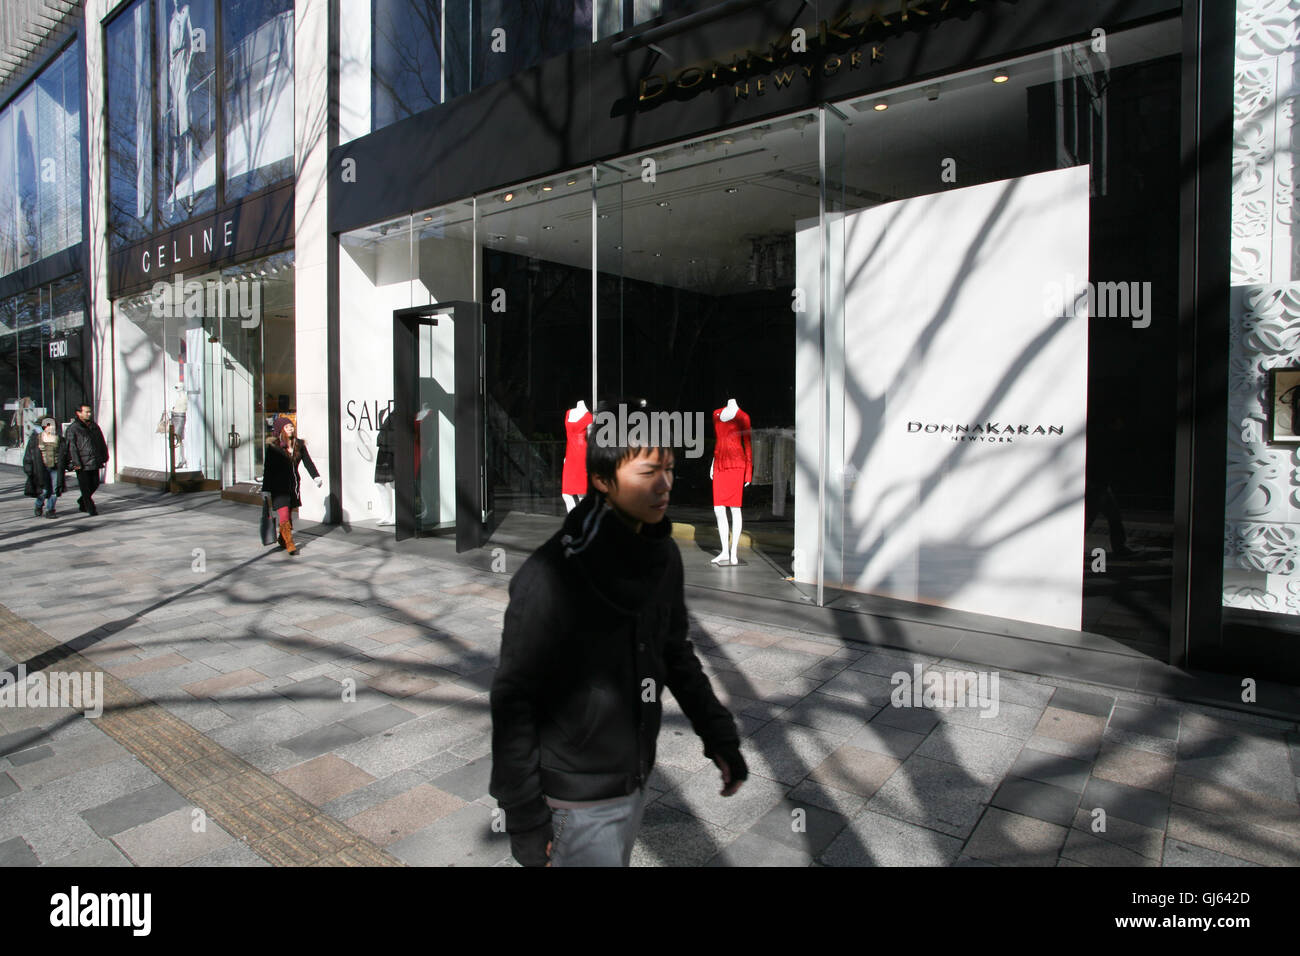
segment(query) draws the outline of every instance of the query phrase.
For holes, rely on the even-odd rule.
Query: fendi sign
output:
[[[849,11],[836,18],[819,21],[814,28],[796,27],[759,50],[749,49],[670,72],[650,73],[639,80],[635,104],[637,109],[649,108],[669,99],[685,99],[709,89],[731,84],[733,99],[744,99],[786,89],[801,78],[806,81],[832,77],[842,70],[854,70],[883,61],[884,49],[879,41],[890,35],[933,28],[943,21],[969,11],[990,0],[886,0],[864,11]]]

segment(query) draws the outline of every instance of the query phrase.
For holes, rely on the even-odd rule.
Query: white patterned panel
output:
[[[1225,537],[1224,605],[1300,615],[1300,449],[1266,445],[1268,369],[1300,364],[1300,200],[1294,158],[1300,147],[1300,130],[1295,122],[1297,90],[1297,52],[1300,48],[1300,0],[1239,0],[1237,6],[1231,254],[1230,346],[1228,360],[1228,447]]]

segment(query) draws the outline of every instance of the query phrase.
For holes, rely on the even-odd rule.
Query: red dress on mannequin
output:
[[[566,414],[565,423],[567,439],[562,478],[562,494],[585,495],[588,491],[588,481],[586,465],[587,443],[586,429],[594,420],[592,413],[588,411],[576,421],[570,421]]]
[[[713,506],[742,507],[743,486],[752,480],[752,449],[750,441],[751,422],[747,413],[739,409],[731,420],[725,421],[720,418],[725,408],[713,411],[716,440],[713,468]]]

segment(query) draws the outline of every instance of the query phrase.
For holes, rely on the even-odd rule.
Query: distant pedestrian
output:
[[[26,496],[36,498],[34,515],[40,518],[48,501],[48,510],[44,513],[50,518],[56,517],[56,500],[65,490],[65,473],[68,463],[68,453],[66,441],[58,435],[56,421],[46,416],[41,423],[41,430],[32,433],[25,450],[23,468],[28,476],[25,491]]]
[[[67,443],[69,468],[76,472],[80,493],[78,509],[92,516],[99,514],[92,498],[100,483],[100,469],[106,465],[108,456],[107,444],[99,427],[93,420],[91,405],[83,404],[78,407],[75,420],[69,425],[65,436]]]
[[[292,509],[301,506],[300,491],[299,464],[303,464],[319,489],[324,483],[308,452],[305,442],[295,435],[296,430],[293,420],[280,415],[273,423],[272,436],[268,439],[264,463],[263,492],[271,497],[271,506],[277,512],[280,544],[291,556],[299,553],[292,538]]]

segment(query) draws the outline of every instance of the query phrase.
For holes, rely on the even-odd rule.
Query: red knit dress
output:
[[[725,409],[717,409],[713,413],[716,441],[713,470],[713,506],[742,507],[743,486],[752,480],[752,449],[750,440],[751,422],[746,412],[738,409],[731,421],[723,421],[720,416]]]
[[[565,423],[567,439],[562,478],[562,494],[585,495],[588,491],[588,481],[586,465],[587,443],[586,429],[594,420],[592,413],[588,411],[576,421],[570,421],[566,414]]]

